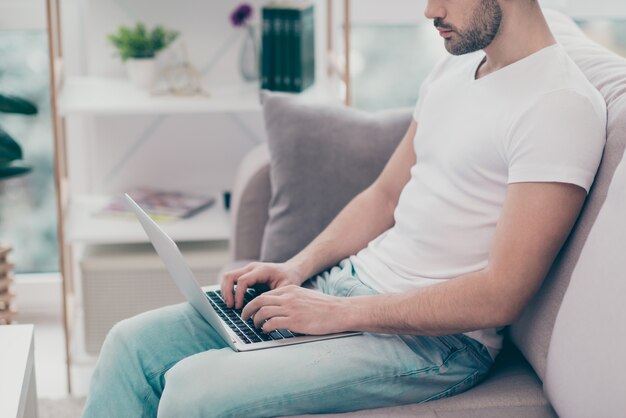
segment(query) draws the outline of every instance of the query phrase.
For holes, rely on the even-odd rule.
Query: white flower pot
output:
[[[126,61],[126,66],[129,78],[133,84],[142,89],[146,90],[150,90],[155,80],[157,71],[156,62],[156,58],[131,58]]]

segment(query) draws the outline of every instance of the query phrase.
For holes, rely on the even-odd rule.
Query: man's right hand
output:
[[[221,290],[224,301],[229,308],[241,309],[243,305],[244,294],[248,288],[255,286],[263,285],[271,290],[290,285],[295,285],[300,286],[306,279],[296,268],[287,263],[267,263],[253,262],[242,268],[230,271],[224,274],[221,281]],[[235,285],[237,286],[234,294]]]

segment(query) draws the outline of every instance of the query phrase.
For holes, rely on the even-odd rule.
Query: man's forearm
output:
[[[343,302],[342,316],[337,320],[343,322],[339,328],[343,331],[358,331],[380,333],[418,335],[446,335],[501,326],[511,322],[518,313],[506,301],[498,287],[494,285],[494,280],[485,269],[455,278],[440,284],[408,292],[347,298]]]
[[[373,239],[392,226],[394,221],[393,214],[395,205],[374,188],[370,187],[355,197],[337,216],[318,237],[299,253],[287,262],[295,266],[305,279],[335,264],[345,258],[356,253],[363,248]]]

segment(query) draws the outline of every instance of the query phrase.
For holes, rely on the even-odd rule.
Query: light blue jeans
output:
[[[119,323],[110,332],[105,341],[93,377],[83,417],[262,417],[317,413],[342,412],[428,401],[457,394],[470,388],[486,375],[492,363],[491,357],[481,344],[463,335],[435,337],[370,334],[241,353],[234,352],[188,303],[184,303],[145,313]],[[346,297],[376,293],[358,279],[349,261],[345,260],[338,266],[313,278],[307,285],[324,293]]]

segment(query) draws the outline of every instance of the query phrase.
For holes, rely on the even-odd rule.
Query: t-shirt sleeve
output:
[[[559,182],[575,184],[589,192],[601,159],[606,139],[606,109],[603,103],[594,105],[590,98],[571,90],[561,90],[544,95],[512,123],[505,152],[508,160],[508,183],[531,182]]]

